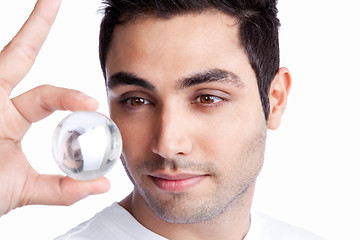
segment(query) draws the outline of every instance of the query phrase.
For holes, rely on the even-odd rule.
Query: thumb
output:
[[[100,194],[107,192],[110,188],[110,183],[108,179],[104,177],[95,180],[89,181],[81,181],[75,180],[70,178],[57,175],[39,175],[34,187],[33,188],[33,193],[28,196],[32,197],[29,199],[27,204],[55,205],[64,205],[68,206],[73,204],[82,199],[90,195]]]

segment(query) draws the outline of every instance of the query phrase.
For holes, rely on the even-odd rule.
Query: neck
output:
[[[135,190],[119,204],[122,206],[128,211],[144,226],[150,230],[166,238],[175,240],[182,239],[186,236],[186,239],[224,239],[228,240],[235,239],[243,239],[249,230],[250,226],[250,215],[251,205],[254,193],[255,183],[253,183],[237,198],[228,206],[226,210],[213,218],[204,222],[187,224],[170,223],[163,220],[155,214],[142,198],[139,193]]]

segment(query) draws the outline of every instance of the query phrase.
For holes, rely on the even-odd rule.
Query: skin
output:
[[[130,178],[135,186],[133,192],[120,203],[143,225],[153,231],[169,239],[181,239],[185,236],[189,239],[231,239],[246,235],[250,225],[250,210],[257,176],[262,168],[267,128],[276,129],[279,125],[285,108],[290,87],[290,76],[286,68],[281,68],[273,81],[269,94],[271,109],[269,119],[266,123],[262,108],[255,74],[250,65],[248,59],[239,42],[236,19],[218,12],[208,12],[196,15],[187,14],[166,20],[147,17],[116,27],[106,61],[108,92],[111,116],[120,129],[124,142],[122,160]],[[205,82],[198,79],[209,79]]]
[[[109,181],[104,178],[89,182],[76,181],[67,177],[56,175],[39,174],[31,167],[21,148],[21,140],[33,122],[36,122],[46,117],[56,110],[63,110],[78,111],[82,110],[93,111],[97,109],[98,103],[93,99],[78,91],[54,87],[48,85],[37,87],[14,98],[10,98],[12,89],[23,79],[31,68],[49,32],[51,26],[54,21],[61,2],[60,0],[39,0],[27,21],[18,33],[6,47],[0,52],[0,180],[1,184],[0,191],[0,216],[1,216],[18,207],[31,204],[58,205],[70,205],[89,195],[107,192],[110,187]]]
[[[287,68],[281,68],[273,81],[269,94],[271,111],[268,122],[264,121],[254,75],[235,35],[234,20],[223,14],[204,14],[197,16],[186,15],[166,21],[150,18],[116,27],[113,43],[107,61],[107,72],[109,77],[120,71],[130,72],[147,80],[152,86],[151,90],[129,84],[113,85],[109,91],[109,98],[111,115],[121,129],[125,143],[123,159],[131,178],[138,185],[131,194],[120,203],[142,224],[155,232],[172,239],[212,239],[230,239],[234,236],[243,236],[248,232],[251,205],[256,179],[263,161],[264,142],[267,129],[277,129],[286,106],[291,80]],[[0,183],[0,216],[15,208],[30,204],[69,205],[89,195],[107,192],[110,183],[104,178],[88,182],[75,181],[67,177],[39,174],[31,167],[21,149],[21,140],[33,122],[39,121],[57,110],[88,111],[96,110],[98,105],[95,100],[77,91],[49,86],[40,86],[11,99],[11,90],[27,75],[55,19],[61,0],[39,0],[29,18],[17,35],[0,53]],[[179,84],[179,81],[200,73],[204,74],[215,69],[230,72],[227,76],[228,81],[194,84]],[[174,179],[161,187],[168,186],[166,191],[160,189],[148,174],[152,174],[157,178],[166,176],[179,177],[200,176],[200,180],[190,185],[182,184],[183,188],[173,187]],[[146,100],[140,107],[133,101],[121,101],[136,104],[136,110],[119,103],[118,97],[129,91]],[[225,200],[219,202],[217,191],[221,191]],[[203,204],[209,207],[192,214]],[[231,81],[238,77],[242,82]],[[194,222],[187,225],[180,222]]]

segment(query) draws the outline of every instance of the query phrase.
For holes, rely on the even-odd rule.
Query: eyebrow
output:
[[[178,82],[177,89],[181,89],[190,87],[201,84],[215,82],[219,82],[227,84],[231,84],[237,87],[244,87],[245,85],[237,75],[231,72],[225,70],[219,69],[211,69],[206,71],[198,73],[182,79]]]
[[[211,69],[185,77],[179,80],[176,85],[176,89],[180,90],[186,88],[206,83],[219,82],[227,84],[231,84],[237,87],[244,87],[245,85],[237,75],[231,72],[225,70],[219,69]],[[145,79],[139,77],[132,73],[126,72],[121,71],[111,76],[108,80],[107,85],[109,89],[122,85],[135,85],[152,91],[156,90],[155,86]]]
[[[110,77],[107,82],[107,85],[109,89],[111,89],[120,85],[134,85],[139,86],[146,89],[153,91],[155,90],[155,86],[151,84],[151,83],[144,79],[139,77],[134,74],[126,72],[118,72]]]

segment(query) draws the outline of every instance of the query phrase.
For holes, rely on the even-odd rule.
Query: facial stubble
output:
[[[206,173],[209,175],[208,180],[212,182],[212,187],[209,192],[194,197],[191,192],[186,192],[166,193],[165,196],[159,196],[147,186],[149,176],[143,174],[139,180],[135,179],[125,159],[123,157],[123,163],[128,174],[135,187],[152,211],[163,220],[170,223],[197,223],[207,221],[216,217],[225,212],[241,208],[248,197],[248,188],[256,183],[256,179],[262,168],[264,156],[266,137],[266,130],[263,130],[241,147],[236,155],[235,160],[230,172],[223,172],[211,161],[201,163],[189,161],[183,158],[173,159],[156,158],[148,161],[144,161],[136,166],[134,171],[138,173],[146,173],[165,169],[186,171],[186,169],[191,169],[191,171]]]

